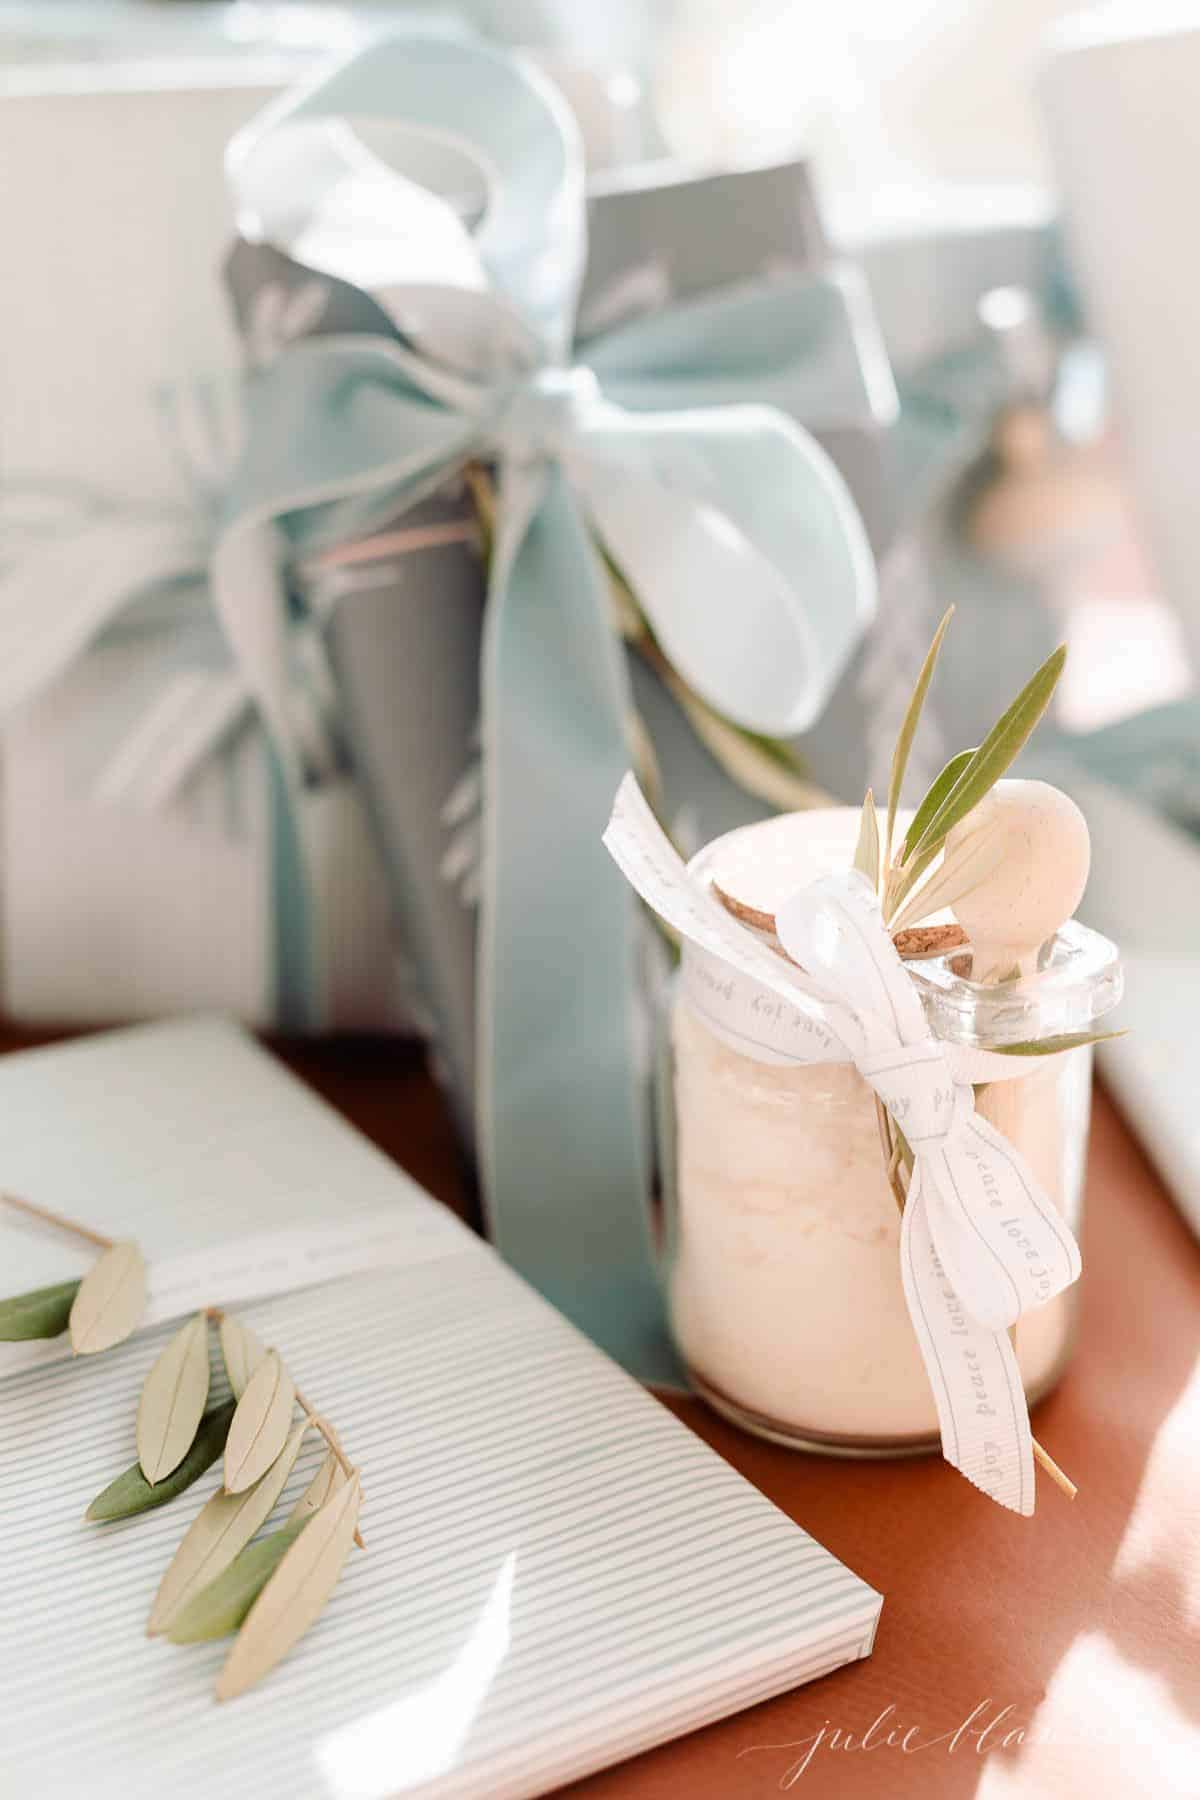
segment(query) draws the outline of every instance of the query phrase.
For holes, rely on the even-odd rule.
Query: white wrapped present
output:
[[[263,738],[240,716],[209,762],[155,783],[185,748],[172,733],[205,706],[200,691],[222,663],[197,590],[126,614],[111,628],[76,607],[77,639],[63,655],[43,640],[63,599],[46,549],[80,546],[64,577],[77,588],[80,566],[105,586],[104,557],[123,554],[93,535],[101,518],[137,533],[155,519],[189,551],[188,517],[197,506],[195,443],[164,428],[161,394],[193,372],[233,367],[239,355],[219,277],[232,223],[222,164],[227,139],[322,48],[298,26],[290,53],[206,55],[218,42],[188,43],[162,9],[123,7],[82,16],[68,9],[17,34],[0,20],[0,163],[25,177],[0,183],[0,228],[7,258],[0,302],[0,476],[7,569],[30,556],[22,588],[10,591],[0,632],[8,649],[0,772],[0,1007],[28,1022],[91,1022],[202,1007],[222,1008],[258,1025],[387,1030],[403,1023],[381,874],[357,795],[341,766],[304,798],[299,826],[310,843],[310,897],[302,919],[287,904],[285,850]],[[33,681],[11,659],[32,637],[49,656]],[[180,612],[199,617],[180,635]]]
[[[187,573],[189,558],[205,552],[204,520],[185,511],[84,510],[64,504],[36,532],[19,534],[16,554],[0,583],[0,703],[6,718],[0,759],[4,1009],[25,1021],[88,1022],[202,1008],[232,1012],[254,1024],[297,1029],[397,1029],[405,1023],[382,873],[357,787],[329,731],[304,794],[287,804],[268,745],[213,619],[202,575]],[[314,745],[322,732],[314,701]]]

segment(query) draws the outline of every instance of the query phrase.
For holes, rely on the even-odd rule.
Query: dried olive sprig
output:
[[[178,1643],[201,1641],[233,1631],[238,1634],[215,1688],[218,1699],[235,1698],[267,1674],[316,1620],[336,1585],[351,1544],[364,1545],[358,1526],[362,1498],[360,1477],[331,1423],[300,1393],[280,1356],[230,1313],[209,1305],[188,1319],[161,1350],[145,1379],[137,1409],[135,1462],[94,1498],[85,1517],[96,1524],[129,1519],[174,1500],[220,1459],[224,1481],[193,1521],[159,1584],[146,1629]],[[68,1330],[77,1353],[97,1353],[129,1337],[144,1313],[146,1269],[139,1248],[24,1199],[3,1195],[4,1202],[101,1250],[99,1258],[83,1277],[0,1300],[0,1341],[53,1338]],[[324,1440],[327,1455],[284,1525],[260,1539],[310,1432]],[[232,1397],[210,1406],[210,1326],[216,1326]]]
[[[31,1291],[0,1301],[0,1341],[26,1341],[56,1337],[69,1330],[75,1354],[94,1354],[112,1347],[129,1336],[140,1322],[146,1303],[146,1269],[139,1247],[131,1241],[116,1241],[87,1225],[15,1195],[0,1195],[2,1203],[101,1249],[101,1256],[80,1280]]]

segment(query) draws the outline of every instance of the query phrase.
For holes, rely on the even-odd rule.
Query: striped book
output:
[[[121,1347],[83,1362],[53,1345],[0,1345],[0,1534],[1,1787],[44,1800],[205,1800],[234,1791],[269,1800],[385,1800],[390,1796],[531,1796],[868,1654],[882,1601],[597,1351],[429,1197],[231,1025],[201,1021],[138,1028],[0,1060],[4,1189],[141,1244],[151,1268],[149,1322]],[[354,1552],[318,1624],[258,1689],[223,1707],[211,1695],[227,1644],[174,1647],[143,1632],[157,1581],[218,1471],[166,1507],[106,1528],[83,1521],[88,1501],[132,1460],[136,1397],[174,1317],[208,1301],[228,1303],[285,1357],[308,1398],[334,1421],[363,1476],[365,1552]],[[73,1242],[0,1206],[0,1293],[78,1275],[89,1260]],[[303,1459],[279,1505],[286,1510],[313,1471]]]

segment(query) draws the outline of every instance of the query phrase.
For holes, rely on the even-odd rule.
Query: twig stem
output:
[[[89,1242],[100,1249],[107,1250],[114,1246],[113,1239],[79,1222],[68,1218],[51,1210],[14,1195],[6,1193],[1,1197],[5,1204]]]
[[[1035,1459],[1046,1473],[1069,1499],[1073,1500],[1077,1494],[1077,1487],[1049,1455],[1036,1438],[1032,1438],[1032,1450]]]
[[[358,1473],[347,1457],[334,1428],[313,1406],[297,1388],[294,1397],[309,1421],[322,1437],[348,1479]],[[360,1532],[356,1530],[354,1540],[360,1549],[366,1549]]]
[[[299,1390],[295,1388],[295,1402],[306,1416],[307,1422],[317,1430],[347,1477],[351,1477],[358,1472],[348,1459],[333,1427]],[[204,1308],[206,1317],[212,1322],[219,1325],[225,1316],[224,1310],[216,1305]],[[365,1549],[365,1544],[360,1532],[356,1530],[354,1540],[358,1547]]]

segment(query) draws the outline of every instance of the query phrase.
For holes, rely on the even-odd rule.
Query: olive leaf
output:
[[[729,777],[747,793],[780,811],[804,810],[831,804],[829,796],[806,777],[800,760],[786,743],[759,736],[728,721],[691,689],[673,669],[664,666],[660,676],[686,716],[697,738]]]
[[[610,587],[613,621],[623,640],[636,649],[686,716],[700,742],[735,783],[776,810],[802,810],[831,804],[830,797],[808,780],[804,759],[790,742],[736,725],[706,702],[665,657],[626,577],[608,554],[603,557]],[[635,728],[634,747],[654,753],[638,719]],[[656,779],[641,784],[653,795]]]
[[[916,866],[919,860],[934,855],[952,829],[974,809],[1012,764],[1049,706],[1066,658],[1066,646],[1059,646],[1037,671],[961,769],[956,779],[929,813],[919,838],[907,833],[904,873],[894,889],[893,902],[898,905],[922,872]],[[923,801],[918,814],[927,810]]]
[[[897,861],[901,866],[905,865],[914,848],[923,838],[930,822],[977,752],[972,748],[960,752],[949,760],[934,781],[914,814],[904,838]]]
[[[205,1408],[209,1386],[209,1359],[206,1315],[200,1311],[174,1335],[157,1358],[142,1389],[137,1413],[136,1440],[139,1463],[148,1482],[154,1485],[179,1465],[193,1440]]]
[[[639,711],[631,703],[627,708],[625,718],[625,734],[631,762],[641,787],[655,810],[661,810],[665,802],[661,770],[652,737]]]
[[[291,1377],[275,1351],[271,1350],[253,1373],[237,1405],[225,1450],[225,1490],[231,1494],[240,1492],[251,1485],[270,1467],[282,1450],[290,1429],[295,1392]]]
[[[1000,1054],[1030,1057],[1051,1055],[1083,1046],[1120,1038],[1127,1034],[1123,1028],[1118,1030],[1083,1031],[1010,1044],[991,1044],[988,1048]]]
[[[251,1376],[267,1354],[266,1347],[250,1328],[231,1315],[227,1314],[221,1320],[219,1333],[222,1356],[234,1398],[240,1399]]]
[[[187,1489],[218,1459],[225,1445],[237,1402],[229,1400],[205,1413],[190,1447],[183,1459],[171,1473],[155,1484],[148,1483],[139,1463],[124,1471],[92,1501],[85,1516],[89,1520],[105,1523],[125,1518],[162,1505]]]
[[[251,1539],[268,1518],[288,1480],[310,1422],[306,1419],[293,1430],[279,1457],[253,1486],[236,1495],[220,1491],[208,1500],[188,1530],[164,1574],[151,1609],[147,1627],[148,1636],[162,1633],[182,1606],[214,1580]]]
[[[893,754],[889,782],[885,853],[885,863],[890,865],[894,828],[910,752],[943,640],[954,612],[952,605],[941,620],[925,658],[902,722]]]
[[[292,1521],[268,1536],[245,1547],[215,1579],[189,1599],[174,1616],[167,1628],[166,1635],[171,1643],[184,1644],[220,1638],[238,1629],[283,1557],[310,1520],[306,1518]]]
[[[34,1290],[0,1301],[0,1341],[22,1341],[56,1337],[66,1330],[72,1305],[81,1284],[78,1279]]]
[[[112,1347],[130,1335],[140,1321],[146,1302],[145,1266],[138,1246],[132,1242],[119,1242],[106,1250],[82,1280],[72,1305],[68,1321],[73,1349],[78,1354],[94,1354]]]
[[[864,874],[874,890],[878,889],[880,869],[880,841],[877,816],[872,791],[869,787],[866,792],[861,814],[859,834],[853,864],[854,868]]]
[[[953,853],[947,853],[941,866],[924,885],[916,890],[891,918],[889,925],[892,930],[900,930],[954,905],[992,875],[1004,857],[1004,832],[986,828],[968,834],[962,843],[955,845]]]
[[[297,1501],[288,1519],[288,1523],[308,1520],[335,1493],[343,1486],[347,1478],[345,1472],[334,1453],[329,1451],[306,1490]]]
[[[361,1501],[360,1479],[356,1473],[344,1487],[331,1496],[288,1548],[252,1608],[218,1678],[215,1691],[219,1701],[238,1697],[274,1668],[317,1619],[337,1583],[354,1538]]]

